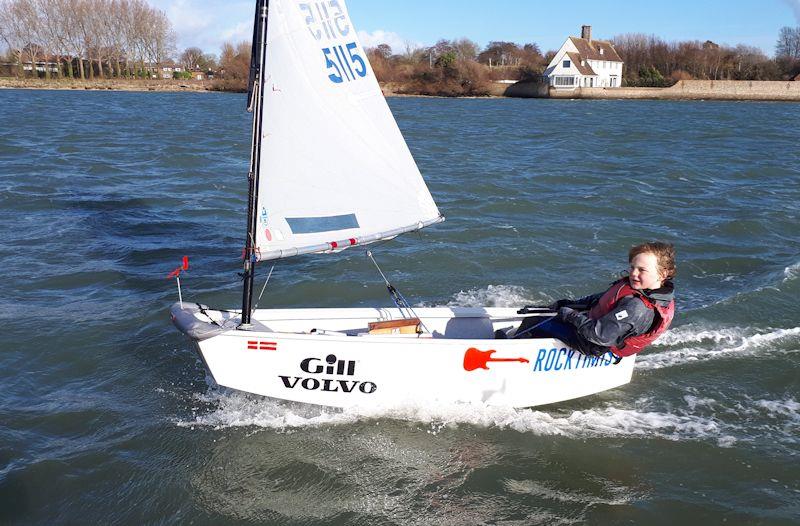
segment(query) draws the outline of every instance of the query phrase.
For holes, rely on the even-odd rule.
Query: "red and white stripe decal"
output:
[[[277,351],[277,343],[273,342],[257,340],[248,340],[247,343],[247,349],[250,350],[273,351]]]

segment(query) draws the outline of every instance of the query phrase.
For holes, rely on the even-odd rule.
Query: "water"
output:
[[[430,405],[344,413],[271,401],[214,387],[185,339],[170,325],[166,310],[177,294],[167,274],[188,254],[192,267],[183,284],[186,297],[214,305],[237,306],[249,133],[242,95],[0,91],[0,350],[0,524],[88,523],[463,524],[677,523],[682,522],[792,524],[800,517],[800,243],[798,232],[800,209],[800,105],[773,103],[394,99],[389,102],[447,222],[375,249],[377,258],[406,296],[419,305],[519,305],[600,290],[624,267],[628,246],[655,237],[676,243],[679,252],[678,315],[675,328],[642,357],[630,385],[581,400],[527,410]],[[361,250],[330,257],[308,257],[279,263],[260,307],[389,305],[378,276]]]

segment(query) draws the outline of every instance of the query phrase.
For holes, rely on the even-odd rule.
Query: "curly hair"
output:
[[[675,249],[672,244],[664,242],[649,242],[634,246],[629,250],[629,263],[638,255],[643,254],[650,253],[656,256],[658,268],[664,279],[673,279],[677,273],[675,262]]]

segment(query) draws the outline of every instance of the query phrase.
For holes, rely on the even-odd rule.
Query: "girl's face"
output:
[[[630,264],[630,274],[629,279],[630,285],[634,290],[651,289],[659,289],[662,285],[663,277],[660,273],[658,268],[656,255],[651,253],[641,253],[634,257]]]

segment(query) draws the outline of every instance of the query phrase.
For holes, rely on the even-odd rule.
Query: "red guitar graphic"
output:
[[[475,348],[470,348],[465,352],[463,366],[466,371],[473,371],[477,369],[490,369],[487,365],[488,362],[508,362],[531,363],[526,358],[491,358],[491,355],[496,352],[495,350],[481,351]]]

